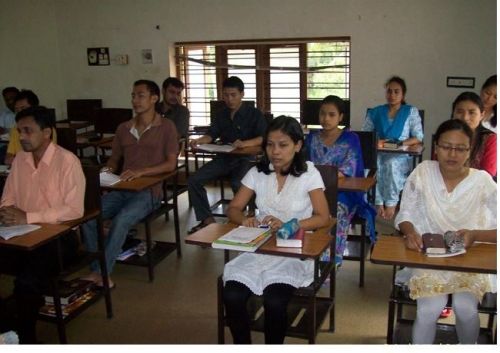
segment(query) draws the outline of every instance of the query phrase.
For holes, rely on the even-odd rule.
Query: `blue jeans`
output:
[[[159,197],[155,197],[151,194],[151,190],[144,190],[140,192],[116,191],[110,192],[102,196],[102,216],[103,220],[112,219],[111,227],[105,241],[105,255],[108,274],[111,274],[117,257],[122,251],[121,249],[126,239],[129,229],[136,224],[155,209],[159,207],[161,201]],[[83,234],[85,245],[88,251],[97,251],[97,237],[98,235],[96,221],[93,220],[86,223],[82,226]],[[100,267],[98,261],[93,261],[90,267],[93,272],[100,272]]]
[[[211,161],[205,164],[197,171],[189,176],[188,183],[188,193],[198,221],[203,221],[207,218],[212,216],[206,190],[203,186],[207,183],[214,180],[218,180],[226,176],[230,176],[231,180],[231,188],[235,194],[241,185],[241,180],[245,175],[249,169],[250,165],[250,160],[245,157],[222,156],[218,156]]]

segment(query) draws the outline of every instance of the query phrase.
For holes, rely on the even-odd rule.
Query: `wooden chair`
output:
[[[330,246],[331,257],[329,262],[321,262],[316,259],[320,274],[311,285],[297,289],[290,302],[287,309],[288,325],[286,336],[307,339],[310,344],[315,343],[316,336],[325,319],[329,314],[329,332],[335,332],[335,300],[336,280],[335,257],[335,236],[333,236]],[[332,217],[336,218],[337,210],[337,191],[338,169],[332,166],[317,165],[317,167],[323,178],[325,185],[325,192]],[[251,325],[252,331],[264,332],[263,300],[261,296],[252,295],[248,303],[249,317],[252,318]],[[218,309],[218,343],[225,344],[224,329],[226,322],[223,299],[223,285],[222,276],[219,276],[218,281],[217,305]],[[327,278],[330,279],[328,296],[319,296],[318,293]],[[331,230],[331,234],[336,234],[336,225]]]
[[[99,180],[99,167],[91,165],[82,166],[86,181],[86,185],[84,206],[85,212],[82,218],[66,222],[64,223],[74,228],[94,219],[97,221],[98,239],[98,252],[89,252],[81,249],[70,264],[61,269],[60,273],[52,280],[51,286],[54,299],[54,305],[56,313],[56,317],[48,317],[44,315],[38,316],[42,320],[52,322],[57,324],[60,343],[67,343],[65,328],[66,323],[74,318],[100,298],[103,293],[106,307],[107,318],[112,318],[113,314],[104,250],[105,249],[101,213],[100,187]],[[95,260],[99,260],[103,279],[103,289],[100,295],[95,296],[64,318],[61,306],[61,301],[58,288],[58,284],[60,280],[68,277],[85,267]],[[59,262],[62,268],[62,260],[60,257]]]
[[[347,240],[343,260],[350,260],[359,261],[360,265],[359,280],[359,287],[363,287],[364,285],[365,260],[370,247],[365,243],[369,242],[369,235],[366,228],[366,220],[358,216],[354,216],[351,222],[352,226],[361,225],[361,231],[359,235],[353,234],[349,234]],[[376,177],[377,167],[377,137],[375,132],[371,131],[353,131],[359,136],[363,157],[364,166],[368,171],[367,176]],[[367,196],[370,204],[374,205],[375,195],[375,186],[373,186]]]
[[[56,128],[57,138],[57,144],[71,152],[75,154],[76,156],[77,152],[77,137],[76,130],[72,128],[58,128],[60,127]]]
[[[393,266],[392,283],[391,293],[388,302],[387,344],[406,344],[410,343],[411,337],[411,327],[415,317],[410,317],[408,312],[403,309],[408,306],[416,306],[416,301],[409,297],[409,289],[395,283],[396,271],[401,268],[398,266]],[[478,312],[488,315],[487,327],[480,327],[480,333],[478,343],[492,343],[496,344],[496,324],[495,320],[497,309],[496,293],[486,293],[478,307]],[[441,344],[451,344],[458,343],[453,324],[437,323],[437,332],[435,342]],[[446,308],[451,308],[451,296],[450,294]]]

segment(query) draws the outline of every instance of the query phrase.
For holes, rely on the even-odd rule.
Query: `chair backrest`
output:
[[[222,100],[211,100],[210,103],[210,121],[212,122],[219,111],[220,111],[226,106],[224,101]],[[242,104],[247,105],[251,105],[249,106],[255,107],[255,101],[242,101]]]
[[[100,182],[99,176],[100,172],[100,166],[96,165],[88,165],[84,164],[82,167],[86,180],[85,198],[84,205],[86,211],[101,210]]]
[[[377,168],[377,135],[375,131],[353,131],[358,135],[360,142],[363,157],[363,161],[365,169],[369,169],[371,171],[375,171]]]
[[[315,165],[322,177],[323,181],[325,185],[325,194],[328,204],[331,216],[337,218],[337,201],[338,179],[338,169],[336,166],[326,165]]]
[[[322,100],[311,100],[307,99],[302,101],[301,109],[300,122],[303,125],[320,125],[319,120],[319,113],[321,105]],[[341,125],[348,127],[350,127],[350,99],[344,99],[344,105],[345,111],[343,119]]]
[[[421,118],[422,129],[424,132],[424,122],[425,114],[425,110],[418,110],[419,114]]]
[[[114,134],[118,126],[122,123],[129,120],[133,118],[133,113],[132,109],[122,108],[101,108],[98,112],[98,117],[95,123],[95,132],[101,134]]]
[[[71,152],[75,154],[76,156],[77,152],[77,137],[76,130],[72,128],[56,128],[57,138],[57,144]]]
[[[97,112],[102,106],[102,99],[67,99],[67,117],[69,121],[87,121],[95,123],[97,116]]]

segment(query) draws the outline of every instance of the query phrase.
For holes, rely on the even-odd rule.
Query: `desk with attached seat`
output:
[[[140,222],[145,223],[146,237],[146,259],[137,255],[131,257],[125,260],[116,262],[126,264],[147,267],[150,282],[154,281],[154,267],[173,251],[176,250],[178,256],[181,256],[180,236],[180,232],[177,197],[177,182],[178,170],[173,171],[173,172],[151,176],[144,176],[128,181],[121,181],[111,186],[102,186],[101,189],[112,191],[127,191],[138,192],[150,188],[155,185],[161,183],[163,184],[163,198],[161,202],[160,207],[154,210]],[[175,242],[156,241],[156,244],[153,248],[151,229],[151,222],[155,219],[162,215],[167,216],[170,210],[173,210],[175,233]],[[167,195],[166,180],[172,180],[173,191],[171,196]]]
[[[401,313],[403,304],[408,304],[413,305],[416,303],[401,292],[403,292],[395,283],[395,272],[396,266],[404,266],[439,270],[458,271],[477,273],[497,273],[496,263],[497,253],[497,244],[476,243],[471,247],[467,249],[467,253],[462,255],[451,257],[428,257],[423,253],[412,250],[406,248],[403,237],[382,235],[378,239],[373,249],[371,256],[371,261],[376,264],[393,265],[394,269],[391,294],[389,300],[388,326],[387,333],[387,343],[391,344],[398,339],[399,333],[403,330],[402,328],[405,323],[411,323],[411,320],[402,320]],[[496,302],[493,307],[479,306],[479,311],[489,315],[488,328],[481,329],[480,336],[485,336],[488,340],[492,341],[496,340],[493,316],[496,315]],[[449,325],[438,325],[438,330],[449,331]],[[397,319],[396,326],[394,320],[396,315]]]

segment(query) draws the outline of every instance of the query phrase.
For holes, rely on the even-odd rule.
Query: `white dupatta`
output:
[[[461,229],[496,229],[496,185],[488,173],[471,168],[469,174],[452,192],[448,192],[436,161],[424,161],[415,169],[406,182],[401,203],[400,211],[395,220],[396,228],[403,221],[411,222],[419,234],[428,232],[441,234],[449,230],[454,231]],[[416,269],[404,269],[397,277],[397,281],[408,284],[410,289],[410,296],[414,299],[421,297],[465,291],[473,292],[480,300],[485,292],[496,292],[496,276],[492,275],[459,272]]]

